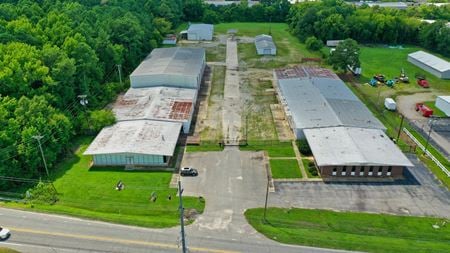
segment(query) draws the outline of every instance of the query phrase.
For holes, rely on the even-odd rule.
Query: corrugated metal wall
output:
[[[408,56],[408,61],[413,64],[422,69],[434,75],[439,78],[443,78],[442,73],[426,65],[412,57]]]
[[[165,74],[163,75],[158,75],[136,76],[130,76],[131,87],[135,88],[139,88],[159,86],[175,87],[190,88],[197,89],[198,85],[198,81],[196,76],[174,75]]]
[[[154,155],[132,154],[104,154],[100,155],[93,155],[94,166],[100,166],[105,165],[109,166],[140,165],[151,165],[153,166],[158,165],[162,166],[167,164],[167,162],[164,162],[164,156],[158,155]]]

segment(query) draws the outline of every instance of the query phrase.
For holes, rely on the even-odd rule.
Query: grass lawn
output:
[[[274,159],[270,159],[270,165],[272,173],[272,177],[276,179],[277,178],[302,178],[302,175],[296,159],[279,159],[281,160]]]
[[[21,252],[8,248],[0,247],[0,253],[19,253]]]
[[[365,47],[361,47],[361,54],[360,59],[363,72],[361,81],[366,82],[372,78],[374,74],[382,73],[389,79],[399,76],[402,68],[403,68],[410,79],[410,84],[397,84],[394,90],[397,92],[401,91],[414,93],[417,92],[424,92],[423,88],[416,84],[415,74],[420,73],[425,75],[430,84],[431,89],[443,92],[450,92],[450,80],[442,80],[412,64],[407,61],[407,56],[408,54],[422,49],[418,47],[411,46],[407,46],[403,49],[384,47],[379,46],[369,47],[363,46]],[[383,87],[387,89],[391,88]],[[371,88],[375,90],[377,88]]]
[[[291,142],[268,141],[262,141],[258,142],[254,141],[256,142],[249,142],[248,145],[240,147],[240,150],[245,151],[260,151],[264,150],[268,152],[268,156],[271,157],[295,157],[295,154]]]
[[[200,152],[217,151],[221,151],[224,149],[223,146],[221,146],[217,144],[210,144],[202,143],[199,145],[187,145],[186,148],[186,152]]]
[[[245,215],[248,221],[256,230],[271,239],[284,243],[329,248],[382,253],[389,253],[430,252],[441,253],[448,252],[450,239],[450,224],[442,225],[445,219],[422,217],[394,216],[392,215],[328,211],[322,210],[269,208],[267,212],[267,222],[263,221],[263,208],[246,210]],[[434,224],[440,225],[438,229],[432,228]]]
[[[58,192],[59,201],[55,205],[41,204],[27,204],[5,203],[5,206],[33,209],[37,211],[59,213],[119,223],[150,227],[168,227],[175,226],[179,223],[178,202],[176,196],[177,189],[169,188],[172,172],[124,171],[124,167],[90,168],[91,157],[81,155],[93,138],[83,138],[79,147],[74,156],[66,160],[59,165],[58,170],[53,173],[54,184]],[[183,203],[186,209],[196,209],[201,213],[204,208],[204,201],[199,201],[198,197],[184,197]],[[126,188],[122,191],[115,190],[115,185],[121,179]],[[155,203],[149,200],[153,192],[157,197]],[[169,194],[173,199],[168,200]]]
[[[289,33],[287,24],[283,23],[223,23],[215,26],[215,34],[226,34],[228,29],[237,29],[238,31],[237,36],[254,37],[260,34],[269,34],[269,26],[270,28],[271,34],[277,47],[277,56],[257,56],[254,43],[239,43],[238,47],[240,60],[245,61],[248,67],[264,68],[268,69],[280,67],[290,64],[300,63],[302,57],[320,57],[319,53],[308,51],[304,44],[300,43],[298,39]]]
[[[317,175],[312,175],[312,174],[309,169],[309,164],[310,160],[308,159],[303,158],[302,161],[303,165],[308,176],[308,178],[320,178],[320,177],[317,172]],[[317,169],[315,165],[312,167],[316,172],[317,170]]]
[[[428,107],[433,110],[433,115],[435,116],[442,117],[446,117],[447,115],[445,113],[435,106],[435,101],[427,101],[423,103]]]

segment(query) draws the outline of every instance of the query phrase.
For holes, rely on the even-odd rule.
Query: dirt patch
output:
[[[402,113],[406,117],[411,120],[424,120],[424,121],[428,120],[415,110],[415,104],[419,102],[430,101],[435,99],[436,97],[437,96],[432,93],[415,93],[417,94],[402,96],[397,96],[396,100],[397,104],[397,107],[400,113]]]

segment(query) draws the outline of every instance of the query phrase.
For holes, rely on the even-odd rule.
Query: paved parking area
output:
[[[387,183],[336,183],[308,182],[276,183],[276,192],[270,195],[269,204],[271,206],[293,207],[327,209],[398,214],[422,216],[437,216],[450,218],[450,192],[437,181],[432,173],[421,164],[416,156],[408,156],[415,166],[406,173],[406,179],[399,182]]]
[[[263,238],[263,236],[258,234],[246,221],[243,215],[244,211],[249,208],[264,206],[267,181],[267,174],[263,165],[263,156],[262,152],[242,152],[236,147],[226,147],[223,152],[210,152],[186,153],[183,160],[182,166],[191,166],[197,168],[199,172],[199,176],[195,177],[182,177],[181,180],[185,195],[202,196],[206,199],[206,207],[204,213],[198,217],[194,223],[187,227],[188,231],[209,235],[220,233],[219,234],[231,237],[236,240],[243,236],[257,238]]]

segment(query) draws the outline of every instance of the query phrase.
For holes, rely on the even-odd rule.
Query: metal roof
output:
[[[286,110],[293,120],[296,128],[316,128],[336,126],[361,127],[380,129],[385,129],[382,123],[372,115],[370,111],[336,75],[332,75],[330,70],[318,68],[304,67],[302,72],[298,66],[290,71],[286,69],[283,71],[275,70],[275,75],[278,79],[278,84],[282,101],[285,106]],[[290,72],[293,73],[300,73],[296,79],[285,75]],[[306,72],[307,76],[303,76]]]
[[[191,32],[195,32],[200,30],[202,31],[206,31],[212,34],[213,34],[214,29],[214,25],[210,24],[190,24],[188,30],[186,31]]]
[[[410,53],[408,56],[432,68],[438,71],[442,72],[446,71],[450,71],[450,62],[449,62],[429,53],[422,51],[416,51],[418,52]]]
[[[178,136],[180,132],[182,124],[178,122],[169,122],[145,120],[135,120],[131,121],[121,121],[111,126],[103,128],[88,148],[84,153],[86,155],[113,154],[120,154],[127,153],[151,155],[157,155],[172,156],[176,147]]]
[[[258,49],[275,49],[276,47],[273,41],[272,36],[263,34],[255,37],[255,44]]]
[[[450,103],[450,96],[438,96],[438,98],[440,98],[448,103]]]
[[[164,74],[176,75],[191,76],[198,76],[202,69],[204,61],[205,52],[205,48],[195,48],[173,47],[171,48],[158,48],[154,49],[132,73],[131,76],[142,76]]]
[[[343,166],[347,165],[364,166],[376,165],[391,166],[405,166],[412,167],[412,164],[400,150],[388,137],[384,132],[378,129],[372,129],[348,127],[328,127],[330,128],[310,129],[305,129],[304,133],[314,155],[315,160],[318,166]]]
[[[296,128],[309,128],[333,126],[337,126],[341,124],[329,103],[327,101],[320,93],[318,89],[312,85],[309,79],[281,79],[279,82],[279,88],[281,92],[281,98],[288,115],[292,117],[294,123]]]
[[[166,87],[149,87],[147,88],[130,88],[123,97],[119,97],[113,107],[113,111],[118,121],[126,120],[145,119],[150,119],[185,122],[191,118],[191,114],[197,94],[197,90],[193,89]]]

